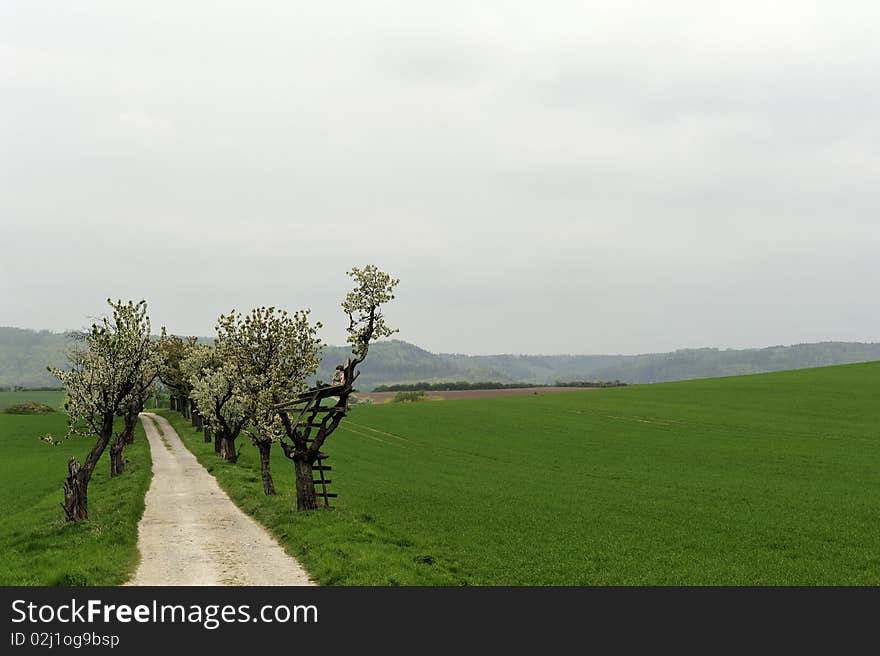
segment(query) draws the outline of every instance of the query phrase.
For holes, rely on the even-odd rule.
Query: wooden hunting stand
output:
[[[335,385],[323,385],[308,389],[290,400],[276,406],[286,419],[285,427],[293,442],[292,445],[282,441],[281,446],[286,456],[296,463],[298,467],[310,465],[313,473],[311,478],[315,497],[322,498],[324,508],[331,508],[330,499],[338,496],[328,491],[327,487],[332,481],[324,474],[332,469],[326,462],[330,455],[319,451],[325,440],[338,426],[342,419],[348,412],[348,399],[352,391],[354,381],[360,374],[354,370],[359,361],[348,359],[343,366],[344,383]]]

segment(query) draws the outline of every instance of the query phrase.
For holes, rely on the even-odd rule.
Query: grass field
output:
[[[271,528],[322,584],[880,584],[880,475],[880,362],[763,375],[539,396],[357,407],[328,443],[337,511],[293,514],[292,468],[279,452],[272,461],[280,496],[268,499],[262,496],[256,450],[246,442],[239,466],[223,464],[178,415],[171,415],[185,440],[241,506]]]
[[[64,392],[60,391],[0,391],[0,412],[13,405],[30,401],[42,403],[60,411],[63,410],[64,398]]]
[[[138,561],[137,544],[137,524],[143,511],[143,499],[151,477],[150,453],[143,431],[139,426],[134,444],[127,448],[128,470],[123,476],[110,480],[108,453],[104,455],[95,472],[89,487],[90,521],[74,525],[66,523],[61,505],[63,479],[67,471],[67,460],[72,454],[81,460],[93,443],[81,438],[65,440],[66,415],[60,413],[38,416],[0,414],[0,441],[4,455],[0,463],[0,554],[0,585],[110,585],[124,582]],[[0,404],[9,405],[27,400],[50,401],[34,392],[17,393],[1,392]],[[39,437],[47,433],[64,443],[59,446],[50,446],[40,442]],[[8,395],[17,395],[13,401]]]

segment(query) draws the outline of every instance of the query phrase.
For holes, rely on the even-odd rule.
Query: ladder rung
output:
[[[332,483],[331,479],[327,479],[325,480],[313,480],[314,485],[326,485]]]

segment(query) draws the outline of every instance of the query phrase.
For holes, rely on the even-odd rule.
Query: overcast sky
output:
[[[260,304],[313,309],[330,344],[345,341],[340,307],[350,266],[373,263],[401,278],[398,297],[386,313],[401,338],[434,351],[474,353],[636,353],[700,346],[743,347],[826,340],[880,341],[877,262],[880,245],[880,46],[877,2],[547,1],[386,2],[1,0],[0,25],[0,325],[60,329],[80,326],[103,310],[106,296],[148,299],[154,323],[179,333],[210,334],[218,312]]]

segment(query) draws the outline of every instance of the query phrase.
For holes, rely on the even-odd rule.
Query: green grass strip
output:
[[[152,476],[150,452],[142,427],[138,426],[134,443],[126,449],[127,471],[117,478],[109,479],[109,448],[98,464],[89,486],[89,521],[75,524],[66,523],[62,506],[62,483],[67,471],[67,460],[72,455],[81,460],[94,443],[84,438],[65,440],[66,416],[62,412],[48,415],[0,415],[0,435],[4,456],[0,461],[0,505],[4,510],[0,523],[0,585],[113,585],[125,582],[138,564],[137,526],[144,509],[144,497]],[[39,440],[46,433],[62,443],[53,447]]]

